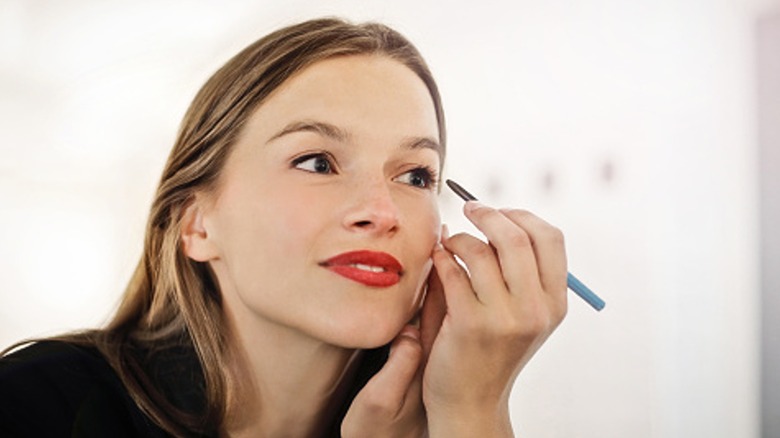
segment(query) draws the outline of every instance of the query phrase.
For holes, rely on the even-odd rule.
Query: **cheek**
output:
[[[280,254],[301,256],[301,254],[311,250],[313,241],[328,220],[328,215],[332,210],[332,204],[322,192],[311,197],[306,193],[293,193],[286,191],[274,194],[267,202],[268,208],[263,219],[264,226],[269,232],[268,238],[274,242],[275,257]]]
[[[434,200],[424,208],[416,210],[416,214],[412,216],[417,221],[414,225],[420,232],[419,239],[431,250],[434,244],[439,240],[441,228],[441,220],[438,205]]]
[[[411,215],[412,220],[409,224],[413,231],[412,240],[409,244],[414,253],[415,265],[420,267],[420,272],[423,279],[427,277],[432,265],[430,258],[434,245],[438,242],[441,228],[441,223],[440,216],[437,204],[434,201],[422,208],[416,208],[417,214]]]

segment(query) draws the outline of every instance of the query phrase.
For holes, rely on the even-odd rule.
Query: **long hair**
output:
[[[220,173],[242,128],[255,109],[276,89],[294,74],[318,61],[339,56],[379,54],[401,62],[419,76],[428,88],[436,111],[441,146],[446,144],[444,116],[437,86],[423,58],[409,41],[389,27],[377,23],[352,24],[339,19],[316,19],[280,29],[253,43],[231,59],[212,76],[199,91],[186,113],[154,197],[146,230],[143,253],[125,292],[117,313],[104,329],[89,332],[87,340],[101,351],[115,370],[139,407],[160,426],[175,436],[218,428],[224,424],[228,400],[230,352],[225,318],[217,282],[208,265],[190,259],[182,252],[180,239],[182,213],[197,193],[214,189]],[[146,368],[148,358],[171,348],[185,348],[195,352],[201,370],[205,403],[203,412],[187,412],[174,406],[155,385]]]

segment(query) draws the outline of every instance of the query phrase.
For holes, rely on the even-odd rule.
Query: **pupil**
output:
[[[412,179],[411,181],[413,185],[417,186],[422,187],[426,185],[426,182],[424,176],[419,173],[415,173],[412,175]]]
[[[320,158],[316,160],[315,165],[315,169],[317,172],[324,173],[329,171],[330,170],[330,166],[328,162],[325,160]]]

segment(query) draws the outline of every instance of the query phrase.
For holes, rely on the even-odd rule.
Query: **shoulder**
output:
[[[33,343],[0,358],[0,379],[23,376],[33,373],[64,373],[68,374],[85,367],[94,368],[108,365],[96,349],[88,346],[83,346],[61,341],[43,341]]]
[[[57,341],[45,341],[32,344],[0,359],[0,436],[83,436],[87,431],[91,436],[100,431],[116,436],[135,435],[143,430],[146,436],[156,436],[155,429],[137,407],[108,363],[95,348]],[[116,435],[115,431],[123,432]]]

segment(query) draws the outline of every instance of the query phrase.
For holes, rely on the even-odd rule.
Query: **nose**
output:
[[[351,231],[360,232],[378,235],[385,234],[393,234],[398,230],[400,213],[399,209],[386,183],[372,183],[372,184],[353,189],[357,192],[352,205],[344,217],[344,226]]]

